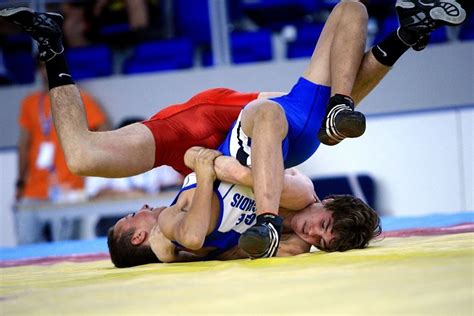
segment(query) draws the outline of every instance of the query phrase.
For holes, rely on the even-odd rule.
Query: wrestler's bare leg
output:
[[[253,257],[265,257],[273,255],[277,248],[278,237],[273,237],[279,229],[277,214],[283,183],[283,160],[281,144],[288,131],[288,125],[284,112],[278,104],[269,100],[258,100],[251,103],[243,110],[241,119],[242,129],[252,140],[252,153],[251,160],[255,197],[257,208],[257,224],[244,233],[240,239],[240,246]],[[317,45],[309,66],[303,77],[318,84],[332,86],[332,94],[350,94],[364,53],[368,18],[365,6],[358,2],[347,1],[337,5],[329,17]]]
[[[153,168],[155,153],[155,145],[153,136],[147,127],[139,123],[133,124],[117,130],[102,132],[92,132],[88,130],[86,117],[79,91],[75,85],[66,85],[53,88],[50,92],[53,119],[68,166],[73,173],[85,176],[118,177],[124,177],[145,172]]]
[[[332,87],[332,93],[350,94],[362,59],[365,46],[368,16],[364,5],[355,1],[344,1],[337,5],[328,18],[309,65],[303,74],[305,78],[315,83]],[[281,150],[281,141],[287,134],[287,124],[283,112],[276,103],[269,101],[255,101],[245,108],[242,114],[242,127],[245,133],[252,138],[252,162],[253,182],[260,184],[255,187],[255,192],[257,207],[257,214],[264,212],[276,213],[280,198],[283,169]]]
[[[118,130],[109,132],[89,132],[83,105],[79,92],[73,81],[66,64],[62,42],[62,30],[63,18],[60,14],[48,12],[44,13],[35,13],[25,7],[0,9],[0,17],[12,23],[20,26],[38,43],[39,59],[46,63],[52,108],[53,120],[69,167],[75,174],[111,177],[124,177],[144,172],[151,169],[154,163],[155,149],[154,139],[150,131],[144,126],[137,124]]]
[[[331,13],[326,22],[310,61],[310,62],[303,75],[308,80],[321,85],[331,86],[331,95],[338,94],[350,95],[364,54],[367,32],[367,25],[368,17],[366,9],[364,5],[357,1],[343,1],[336,6]]]

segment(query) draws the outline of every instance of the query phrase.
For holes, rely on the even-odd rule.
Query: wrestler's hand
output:
[[[216,150],[202,148],[196,156],[194,165],[197,179],[209,179],[213,181],[216,179],[216,174],[214,168],[214,160],[218,157],[222,155],[222,153]]]
[[[204,148],[205,147],[197,146],[193,146],[186,151],[184,157],[184,162],[187,167],[193,170],[195,169],[195,164],[196,158],[200,151],[200,150]]]

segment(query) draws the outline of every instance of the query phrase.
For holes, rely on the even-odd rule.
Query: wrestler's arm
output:
[[[215,159],[220,153],[212,150],[202,149],[196,157],[195,168],[197,182],[196,187],[181,194],[176,204],[162,211],[158,220],[162,233],[170,240],[176,241],[186,248],[193,250],[201,249],[210,226],[213,190],[213,184],[216,178],[213,165]],[[185,194],[192,194],[190,190],[194,190],[191,202],[189,206],[183,202]],[[189,207],[188,211],[184,211],[185,207]]]
[[[280,201],[280,206],[286,208],[293,210],[299,210],[304,208],[309,204],[315,201],[315,196],[314,187],[310,179],[295,168],[285,170],[283,188]],[[235,158],[227,156],[220,156],[215,159],[214,164],[215,171],[218,179],[225,182],[232,183],[249,187],[253,187],[253,181],[251,169],[240,164]],[[185,153],[185,163],[189,168],[194,169],[194,163],[195,157],[202,147],[192,147]]]
[[[150,246],[152,250],[157,257],[160,261],[165,263],[176,262],[186,262],[195,261],[200,259],[199,257],[189,252],[183,251],[177,251],[176,247],[161,231],[159,225],[155,225],[155,227],[151,230],[149,240]]]
[[[132,176],[152,169],[155,157],[155,145],[153,135],[147,127],[140,123],[130,125],[117,130],[102,132],[93,132],[89,130],[82,100],[79,91],[75,85],[67,85],[54,88],[50,90],[50,97],[52,105],[52,114],[54,123],[69,169],[75,174],[85,176],[118,177]]]
[[[379,83],[385,76],[391,68],[382,64],[376,60],[370,48],[364,55],[356,77],[351,95],[356,105],[358,105]],[[260,99],[267,99],[281,96],[285,94],[281,92],[261,92],[258,97]]]

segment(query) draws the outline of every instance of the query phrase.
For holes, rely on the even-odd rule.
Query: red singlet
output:
[[[186,175],[193,171],[184,165],[184,155],[187,149],[193,146],[200,146],[215,149],[223,142],[232,124],[237,118],[243,107],[258,97],[258,93],[240,93],[233,90],[222,88],[217,88],[204,91],[194,96],[185,103],[170,106],[160,111],[148,120],[143,122],[153,133],[155,141],[155,161],[154,166],[169,165],[182,174]]]

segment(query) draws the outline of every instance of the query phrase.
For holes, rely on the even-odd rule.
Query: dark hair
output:
[[[107,242],[112,262],[117,268],[123,268],[152,263],[158,263],[160,262],[149,246],[141,244],[136,246],[131,243],[131,240],[134,233],[134,229],[130,229],[124,232],[119,236],[114,236],[115,230],[114,232],[115,225],[108,229]]]
[[[368,205],[360,199],[350,195],[333,195],[325,198],[335,199],[325,205],[326,209],[332,212],[333,220],[333,225],[332,232],[335,237],[325,251],[344,251],[352,249],[359,249],[367,247],[369,241],[381,234],[382,230],[378,214]]]

